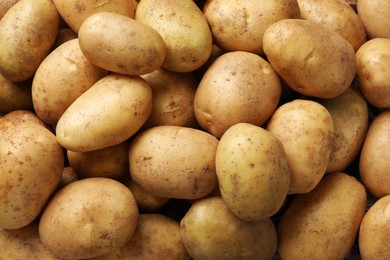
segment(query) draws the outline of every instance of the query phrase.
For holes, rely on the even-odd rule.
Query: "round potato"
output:
[[[68,150],[79,152],[84,152],[96,150],[116,145],[125,141],[137,132],[147,120],[152,108],[152,90],[145,80],[138,76],[129,76],[117,74],[110,74],[97,82],[72,103],[60,118],[56,127],[56,135],[59,143]]]
[[[258,55],[252,53],[240,51],[229,52],[216,59],[206,72],[199,84],[194,97],[194,108],[195,116],[201,127],[218,138],[220,138],[227,129],[236,123],[243,122],[249,123],[260,126],[266,122],[277,107],[281,93],[281,83],[279,77],[270,64]]]
[[[16,110],[33,110],[33,106],[31,90],[31,84],[17,84],[12,82],[5,78],[0,74],[0,112],[10,112]]]
[[[268,27],[263,36],[263,46],[265,54],[273,67],[289,86],[300,94],[321,98],[332,98],[337,96],[344,92],[351,84],[354,78],[356,70],[355,57],[355,52],[351,44],[340,35],[324,26],[312,21],[300,19],[285,19],[274,23]]]
[[[79,259],[97,257],[111,252],[125,245],[132,237],[136,228],[138,220],[138,209],[134,198],[130,190],[120,182],[107,178],[94,177],[76,181],[67,185],[56,193],[50,201],[43,212],[39,224],[39,235],[42,243],[58,257],[68,259]]]
[[[364,25],[366,31],[370,39],[377,38],[390,38],[390,1],[374,0],[357,0],[357,6],[356,4],[358,14],[362,21]]]
[[[58,33],[59,20],[59,16],[56,9],[51,0],[24,0],[16,3],[11,7],[0,21],[0,74],[5,78],[13,82],[21,82],[32,78],[39,65],[42,61],[49,53]]]
[[[223,135],[219,142],[216,154],[216,171],[221,195],[229,209],[240,218],[246,221],[254,221],[268,218],[275,214],[281,207],[287,196],[289,189],[291,174],[288,163],[288,160],[282,144],[275,136],[264,129],[247,123],[238,123],[229,128]]]
[[[197,199],[205,196],[211,192],[217,185],[217,177],[215,171],[215,157],[217,146],[219,141],[213,136],[203,131],[187,127],[171,126],[157,126],[146,130],[142,132],[131,141],[129,149],[129,157],[130,173],[133,180],[143,189],[151,193],[160,197],[183,199]]]

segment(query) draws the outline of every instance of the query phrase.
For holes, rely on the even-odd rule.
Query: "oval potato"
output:
[[[357,0],[357,6],[356,4],[358,14],[362,21],[364,25],[366,31],[370,39],[377,38],[390,38],[390,1],[374,0]]]

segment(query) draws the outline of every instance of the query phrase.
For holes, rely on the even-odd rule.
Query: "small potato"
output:
[[[247,123],[238,123],[229,128],[223,135],[219,142],[216,155],[216,171],[221,194],[228,208],[236,215],[240,218],[246,221],[253,221],[260,220],[271,217],[281,208],[287,196],[289,189],[291,174],[288,163],[288,160],[282,144],[275,136],[264,129]]]
[[[358,14],[362,21],[364,25],[366,31],[370,39],[377,38],[390,38],[390,2],[381,0],[357,0],[357,6],[356,4]]]
[[[134,198],[130,190],[125,186],[119,182],[108,178],[101,178],[95,177],[76,181],[67,185],[57,192],[50,201],[43,212],[39,224],[39,235],[42,243],[54,253],[57,257],[68,259],[79,259],[97,257],[112,252],[126,244],[132,237],[136,228],[138,220],[138,209]]]
[[[386,38],[375,38],[377,39],[372,39],[363,44],[356,54],[357,72],[357,77],[359,81],[361,90],[364,96],[370,104],[380,108],[390,108],[390,39]]]
[[[313,21],[298,19],[285,19],[274,23],[268,27],[263,36],[263,46],[265,54],[273,67],[276,71],[291,88],[301,94],[321,98],[333,98],[344,92],[351,84],[356,72],[355,57],[355,52],[350,43],[337,33]]]
[[[60,118],[56,127],[56,135],[58,141],[65,149],[78,152],[84,152],[96,150],[116,145],[125,141],[137,132],[147,120],[152,108],[152,90],[145,80],[138,76],[129,76],[117,74],[110,74],[97,82],[72,103]]]
[[[334,125],[331,116],[325,107],[317,102],[308,100],[296,99],[278,107],[268,122],[266,129],[278,138],[282,143],[287,156],[291,172],[291,179],[289,191],[290,194],[299,193],[306,193],[315,188],[325,174],[334,142]]]
[[[18,2],[11,7],[0,21],[0,74],[5,78],[13,82],[21,82],[32,78],[39,65],[42,61],[49,53],[58,33],[59,20],[59,16],[56,9],[51,0],[26,0]]]
[[[165,60],[166,54],[166,47],[162,38],[158,32],[149,26],[143,23],[119,14],[107,12],[99,12],[88,17],[83,23],[78,34],[80,47],[84,55],[95,65],[110,71],[122,74],[131,75],[139,75],[149,73],[159,68]]]
[[[203,131],[187,127],[171,126],[157,126],[143,131],[131,141],[129,149],[129,155],[130,173],[133,180],[143,189],[159,197],[183,199],[196,199],[204,197],[212,191],[217,185],[217,177],[215,171],[215,157],[218,141],[215,137]]]
[[[272,221],[268,218],[258,221],[243,221],[231,212],[225,204],[222,198],[217,196],[202,199],[194,202],[180,222],[181,236],[185,246],[192,259],[197,260],[228,260],[239,259],[268,260],[272,258],[276,251],[277,245],[277,235],[275,227]]]
[[[5,78],[0,74],[0,112],[10,112],[16,110],[33,110],[33,106],[31,90],[31,84],[17,84],[10,81]]]

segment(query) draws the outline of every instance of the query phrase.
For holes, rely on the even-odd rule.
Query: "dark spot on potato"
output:
[[[147,156],[149,157],[143,157],[143,161],[150,160],[154,157],[151,156]]]

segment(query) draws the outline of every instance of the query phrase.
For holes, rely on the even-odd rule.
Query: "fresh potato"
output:
[[[289,189],[291,174],[288,163],[288,160],[282,144],[275,136],[264,129],[247,123],[238,123],[229,128],[223,135],[220,140],[217,148],[216,157],[216,172],[222,197],[230,210],[241,219],[248,221],[252,221],[261,220],[273,216],[281,207],[287,196]]]
[[[366,201],[366,193],[363,185],[353,177],[343,173],[333,173],[324,177],[318,185],[310,193],[297,195],[281,217],[277,227],[279,242],[278,251],[282,259],[288,260],[293,259],[327,259],[331,260],[340,259],[346,259],[353,245],[362,219],[365,213]]]
[[[79,152],[84,152],[96,150],[116,145],[125,141],[137,132],[147,120],[152,108],[152,90],[145,80],[138,76],[129,76],[117,74],[110,74],[97,82],[72,103],[60,118],[56,127],[56,135],[59,143],[68,150]]]
[[[5,78],[13,82],[21,82],[32,78],[39,65],[50,51],[58,32],[59,20],[59,16],[55,7],[51,0],[24,0],[16,3],[11,7],[0,21],[0,74]]]
[[[112,252],[123,246],[130,240],[134,233],[138,220],[138,209],[134,198],[130,190],[125,186],[119,182],[108,178],[92,177],[70,183],[57,192],[49,202],[42,214],[39,224],[39,235],[42,243],[54,253],[57,257],[68,259],[78,259],[96,257]]]
[[[333,98],[344,92],[351,84],[356,72],[355,57],[355,52],[351,44],[340,35],[324,26],[312,21],[300,19],[285,19],[274,23],[268,27],[263,36],[263,46],[265,54],[273,67],[289,86],[300,94],[321,98]]]
[[[258,221],[243,221],[231,212],[225,204],[221,197],[210,197],[195,201],[180,222],[181,234],[185,246],[192,259],[213,260],[245,259],[268,260],[272,258],[276,251],[277,245],[277,235],[275,227],[272,221],[268,218]]]
[[[0,3],[0,20],[2,19],[5,14],[13,5],[19,1],[21,0],[2,0]]]
[[[380,108],[390,108],[390,37],[388,38],[378,38],[372,39],[363,44],[356,54],[357,72],[357,77],[359,81],[361,90],[367,101],[373,105]]]
[[[74,39],[66,42],[52,52],[42,61],[35,74],[32,85],[32,94],[34,110],[42,121],[50,125],[55,125],[68,107],[82,94],[99,80],[108,75],[107,71],[92,64],[82,53],[79,46],[78,39]]]
[[[178,1],[166,0],[143,0],[139,2],[136,11],[135,20],[148,25],[158,31],[164,40],[167,50],[166,58],[162,66],[169,70],[177,72],[190,72],[195,70],[207,62],[212,50],[212,35],[206,19],[202,12],[192,0],[182,0]]]
[[[113,72],[129,75],[139,75],[149,73],[159,68],[165,60],[166,54],[166,47],[162,38],[158,32],[149,26],[143,23],[119,14],[107,12],[99,12],[88,17],[81,26],[78,34],[80,47],[83,53],[90,62],[100,67]]]
[[[216,44],[221,48],[227,51],[245,51],[260,54],[264,54],[263,49],[263,35],[268,26],[277,21],[289,18],[300,18],[299,8],[296,0],[263,0],[260,5],[258,0],[235,1],[225,0],[207,0],[203,8],[203,11],[211,29]]]
[[[12,82],[5,78],[0,74],[0,111],[5,112],[10,112],[16,110],[33,110],[33,106],[31,90],[31,84],[17,84]]]
[[[390,38],[390,1],[374,0],[357,0],[357,6],[356,4],[358,14],[362,21],[364,25],[366,31],[370,39],[377,38]]]
[[[129,157],[130,173],[133,180],[143,189],[159,197],[183,199],[196,199],[204,197],[214,189],[217,185],[217,177],[215,171],[215,157],[218,141],[215,137],[203,131],[187,127],[171,126],[166,125],[150,128],[142,132],[131,141],[129,149]]]
[[[260,126],[266,122],[277,107],[280,98],[281,90],[281,83],[279,77],[270,64],[258,55],[252,53],[240,51],[229,52],[220,56],[208,69],[200,82],[195,94],[194,101],[194,108],[195,116],[202,128],[218,138],[220,138],[227,129],[236,123],[243,122],[249,123]]]
[[[299,193],[306,193],[315,188],[325,174],[334,142],[334,125],[331,116],[325,107],[317,102],[308,100],[296,99],[296,100],[288,102],[277,108],[266,125],[266,129],[278,138],[282,143],[287,156],[291,172],[291,179],[289,191],[290,194]]]

